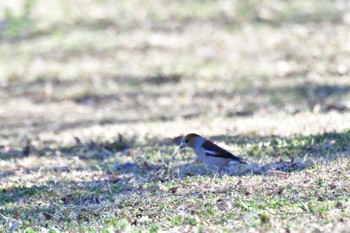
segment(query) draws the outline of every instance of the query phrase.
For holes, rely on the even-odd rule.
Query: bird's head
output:
[[[195,148],[196,147],[198,142],[200,141],[198,140],[203,138],[202,137],[196,134],[192,133],[189,134],[184,137],[183,138],[181,142],[180,143],[180,149],[181,149],[188,146],[192,148]]]

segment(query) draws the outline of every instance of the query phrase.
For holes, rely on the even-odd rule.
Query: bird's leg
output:
[[[224,176],[224,172],[223,168],[219,168],[218,172],[219,178],[222,178],[223,174]]]

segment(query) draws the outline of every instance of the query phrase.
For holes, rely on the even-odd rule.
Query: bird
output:
[[[190,133],[183,137],[180,143],[180,150],[183,148],[188,147],[192,148],[196,154],[198,159],[202,162],[204,162],[207,166],[212,167],[210,166],[218,167],[220,171],[221,169],[229,164],[246,164],[243,159],[235,156],[229,152],[206,139],[199,135],[194,133]]]

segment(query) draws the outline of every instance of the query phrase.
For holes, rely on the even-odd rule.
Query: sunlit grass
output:
[[[64,231],[91,232],[162,232],[285,232],[316,231],[335,232],[349,229],[349,116],[349,61],[348,13],[343,1],[197,1],[53,1],[48,2],[27,0],[3,2],[0,13],[0,130],[0,232],[60,232]],[[222,174],[195,162],[193,151],[185,150],[173,157],[178,148],[171,139],[190,132],[199,133],[246,160],[249,164],[228,168]]]

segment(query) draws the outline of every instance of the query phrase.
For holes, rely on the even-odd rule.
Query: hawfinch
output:
[[[181,149],[187,146],[192,148],[196,154],[198,159],[203,162],[208,166],[212,166],[217,167],[220,169],[230,163],[233,164],[246,164],[242,159],[233,155],[227,151],[204,138],[196,134],[192,133],[185,136],[180,143],[180,149]]]

